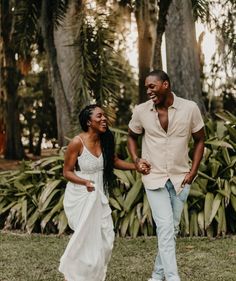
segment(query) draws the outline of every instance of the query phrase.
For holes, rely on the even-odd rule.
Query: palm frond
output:
[[[39,26],[38,22],[40,14],[41,1],[35,0],[30,1],[18,0],[16,4],[14,12],[15,23],[14,28],[14,34],[16,50],[20,55],[24,58],[28,57],[30,53],[30,47],[32,43],[36,42],[39,31]]]
[[[200,19],[202,22],[206,22],[209,21],[209,16],[210,12],[209,7],[209,1],[205,0],[192,0],[192,7],[195,20],[196,20]]]
[[[50,6],[52,11],[53,21],[54,25],[56,28],[62,24],[65,17],[68,6],[68,0],[55,0],[51,1],[51,6]]]
[[[127,76],[126,72],[127,68],[125,66],[127,63],[122,52],[119,48],[117,43],[116,22],[109,12],[102,10],[101,12],[98,7],[96,11],[88,9],[83,14],[83,21],[77,42],[71,45],[78,54],[78,61],[74,63],[71,69],[72,82],[71,82],[77,94],[76,99],[77,104],[76,109],[79,111],[81,107],[92,102],[96,102],[103,107],[111,122],[116,121],[116,113],[118,106],[118,102],[120,97],[123,84],[122,77]]]

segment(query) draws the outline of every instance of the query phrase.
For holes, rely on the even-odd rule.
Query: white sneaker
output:
[[[149,281],[162,281],[162,280],[151,278],[149,279],[147,280]]]

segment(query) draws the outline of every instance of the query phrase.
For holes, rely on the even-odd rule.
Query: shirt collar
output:
[[[173,104],[169,107],[172,108],[178,109],[179,105],[179,98],[176,96],[174,92],[172,92],[174,99]],[[153,102],[152,101],[152,100],[147,101],[149,102],[150,108],[151,111],[155,110],[155,106]]]

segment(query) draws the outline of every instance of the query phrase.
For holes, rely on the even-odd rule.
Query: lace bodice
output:
[[[92,174],[98,172],[103,171],[103,158],[102,154],[98,157],[97,157],[90,152],[86,147],[87,146],[83,145],[83,149],[81,154],[78,158],[78,164],[81,172],[87,174]]]

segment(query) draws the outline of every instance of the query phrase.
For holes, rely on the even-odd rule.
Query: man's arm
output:
[[[128,131],[128,149],[130,153],[132,159],[135,164],[137,171],[144,174],[149,174],[151,165],[144,159],[139,158],[138,155],[138,144],[137,142],[139,135],[134,133],[130,128]]]
[[[204,148],[204,140],[205,138],[204,127],[197,132],[192,134],[194,141],[194,149],[193,153],[192,166],[190,171],[185,177],[184,182],[183,180],[183,185],[187,183],[187,184],[191,184],[194,178],[196,177],[197,173],[201,160],[203,156]]]

